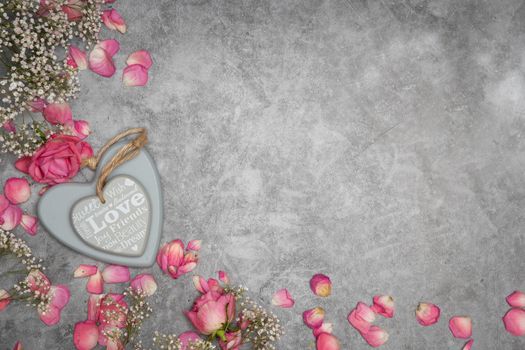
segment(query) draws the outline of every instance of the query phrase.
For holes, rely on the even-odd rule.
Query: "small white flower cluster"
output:
[[[177,335],[171,334],[163,334],[157,331],[155,331],[153,339],[154,350],[160,349],[165,350],[180,350],[183,348],[181,343]],[[210,342],[205,340],[198,340],[196,341],[190,341],[187,345],[186,350],[213,350],[217,348]],[[134,345],[134,350],[145,350],[150,349],[143,346],[142,342],[139,342]]]
[[[251,343],[251,348],[255,350],[274,350],[276,345],[272,344],[277,341],[284,333],[283,329],[278,318],[272,313],[262,307],[248,297],[244,297],[240,304],[240,310],[238,322],[247,323],[247,328],[242,331],[243,343]]]
[[[12,153],[18,158],[25,156],[30,156],[53,135],[59,133],[63,133],[63,126],[53,126],[47,123],[34,121],[29,123],[24,123],[16,127],[16,132],[10,132],[0,128],[0,153]]]
[[[77,70],[67,64],[66,53],[69,43],[76,38],[81,40],[86,47],[90,47],[96,43],[101,24],[100,16],[103,0],[83,0],[82,15],[78,20],[68,20],[67,16],[62,10],[62,6],[66,4],[68,0],[53,0],[41,5],[36,0],[7,0],[0,2],[0,74],[0,124],[12,119],[23,112],[29,109],[29,104],[38,99],[43,99],[49,103],[56,102],[63,102],[75,97],[79,89]]]

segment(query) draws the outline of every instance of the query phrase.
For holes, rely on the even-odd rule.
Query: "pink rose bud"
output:
[[[322,333],[317,337],[316,344],[316,349],[319,350],[340,350],[340,345],[338,339],[334,336],[330,334],[326,333]]]
[[[4,185],[4,195],[11,203],[16,204],[24,203],[30,198],[31,194],[30,186],[28,181],[24,178],[20,178],[12,177],[7,180]]]
[[[525,336],[525,310],[518,308],[512,308],[507,312],[503,318],[504,325],[507,332],[514,336]]]
[[[273,305],[276,306],[283,308],[289,308],[293,307],[295,302],[290,294],[287,289],[280,289],[273,295],[272,302]]]
[[[331,295],[331,291],[332,287],[331,281],[329,277],[323,274],[316,274],[311,278],[310,283],[310,287],[314,294],[321,297],[327,297]]]
[[[79,278],[88,277],[94,275],[98,270],[97,266],[93,265],[89,265],[81,264],[74,272],[74,276],[75,278]]]
[[[379,295],[373,297],[373,305],[371,308],[377,313],[387,318],[391,318],[394,316],[395,308],[394,300],[391,296],[385,295]]]
[[[323,308],[319,307],[315,307],[315,308],[308,310],[304,311],[303,314],[303,320],[306,325],[311,329],[315,329],[321,326],[324,320],[325,315],[325,311]]]
[[[151,296],[155,293],[157,289],[157,285],[152,275],[148,274],[139,274],[132,279],[130,286],[135,290],[143,293],[147,296]]]
[[[513,293],[508,296],[507,296],[506,300],[508,304],[512,307],[525,308],[525,293],[524,293],[520,291],[514,291]]]
[[[472,321],[470,317],[462,316],[455,316],[450,319],[449,324],[449,328],[454,337],[458,338],[467,339],[472,336]]]
[[[429,326],[437,323],[440,317],[440,308],[434,304],[428,303],[419,303],[415,313],[416,313],[416,318],[419,323],[423,326]]]

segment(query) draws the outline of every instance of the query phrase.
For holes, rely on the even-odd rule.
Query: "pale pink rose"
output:
[[[140,274],[135,276],[130,283],[131,288],[132,288],[136,291],[144,293],[147,296],[151,296],[156,292],[157,288],[157,284],[153,276],[149,274]]]
[[[78,137],[65,135],[53,135],[50,139],[35,152],[32,157],[25,157],[21,158],[15,163],[15,167],[19,170],[30,175],[34,181],[45,184],[52,185],[67,182],[77,174],[80,169],[82,161],[94,155],[91,147],[88,143],[81,141]]]
[[[152,65],[152,61],[150,53],[146,50],[141,50],[133,53],[129,55],[125,63],[129,66],[133,65],[138,64],[142,66],[146,69],[148,70]],[[189,246],[188,249],[190,249]]]
[[[416,313],[416,318],[419,323],[423,326],[429,326],[437,323],[440,317],[440,308],[432,303],[419,303],[415,313]]]
[[[449,328],[454,337],[458,338],[467,339],[472,336],[472,321],[470,317],[462,316],[453,316],[449,321]]]
[[[94,321],[87,320],[82,322],[78,322],[75,324],[73,338],[74,344],[77,350],[90,350],[96,347],[98,343],[99,333],[98,327]]]
[[[114,9],[107,9],[109,10],[104,10],[101,16],[102,21],[107,28],[111,30],[115,30],[123,34],[126,32],[126,24],[124,20],[120,14]]]
[[[74,68],[77,68],[81,70],[84,70],[88,68],[88,64],[86,52],[80,49],[74,45],[70,45],[68,48],[68,54],[67,63]]]
[[[504,325],[507,332],[514,336],[525,336],[525,310],[520,308],[512,308],[504,315],[503,320]]]
[[[303,320],[306,326],[307,326],[312,329],[315,329],[321,326],[324,320],[325,315],[325,311],[323,308],[319,307],[315,307],[315,308],[307,310],[303,312]]]
[[[43,110],[43,115],[46,120],[50,123],[54,125],[61,124],[61,125],[65,124],[72,119],[72,112],[70,107],[68,103],[51,103],[46,106]]]
[[[201,334],[210,335],[219,330],[224,329],[225,325],[231,322],[235,319],[235,297],[231,294],[222,294],[212,291],[210,291],[197,298],[191,310],[184,313],[193,325]]]
[[[185,251],[184,249],[184,245],[181,240],[173,240],[172,242],[166,243],[159,249],[156,260],[158,265],[164,273],[169,274],[174,279],[176,279],[184,274],[192,271],[196,267],[198,260],[197,256],[193,252]]]
[[[316,344],[316,349],[319,350],[340,350],[340,344],[337,338],[334,336],[330,334],[326,333],[322,333],[317,337]]]
[[[107,265],[102,272],[102,277],[105,283],[122,283],[130,281],[130,272],[128,266],[112,265]]]
[[[4,310],[10,303],[11,301],[9,293],[5,290],[4,289],[0,289],[0,312]]]
[[[27,233],[33,236],[37,233],[38,227],[38,221],[37,217],[31,215],[25,214],[23,214],[21,218],[20,224],[24,229]]]
[[[310,287],[314,294],[321,297],[327,297],[331,295],[332,284],[330,278],[327,276],[323,274],[316,274],[311,278],[310,283]]]
[[[279,289],[273,296],[272,301],[272,305],[284,308],[290,308],[294,306],[295,302],[291,295],[290,294],[287,289]]]
[[[143,86],[147,84],[148,80],[148,70],[139,64],[134,64],[124,68],[123,73],[122,80],[124,85],[130,87]]]
[[[373,303],[372,310],[380,315],[381,315],[387,318],[392,318],[394,315],[395,311],[395,307],[394,300],[391,296],[385,295],[377,295],[373,297]]]
[[[222,350],[239,350],[242,343],[242,335],[240,330],[237,330],[239,331],[225,333],[225,340],[220,339],[219,341],[219,345],[221,349]]]
[[[525,308],[525,293],[524,293],[520,291],[514,291],[513,293],[506,297],[506,300],[508,304],[512,307],[514,307]]]
[[[77,278],[88,277],[95,274],[98,270],[97,266],[93,265],[80,264],[78,268],[74,271],[74,277]]]
[[[22,218],[23,212],[19,207],[15,205],[9,204],[7,208],[0,212],[0,228],[6,231],[10,231],[17,227],[20,223]]]

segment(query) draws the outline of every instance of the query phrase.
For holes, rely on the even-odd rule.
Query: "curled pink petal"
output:
[[[124,20],[118,12],[114,9],[107,9],[109,10],[104,10],[101,16],[103,22],[106,27],[111,30],[115,30],[123,34],[126,32],[126,24]]]
[[[135,290],[143,293],[147,296],[151,296],[156,292],[157,288],[157,284],[153,276],[149,274],[140,274],[135,276],[130,283],[130,286]]]
[[[357,330],[362,333],[368,331],[375,320],[376,316],[375,312],[371,308],[365,304],[361,302],[359,302],[356,307],[349,314],[347,318],[349,323]]]
[[[514,291],[513,293],[506,297],[506,300],[508,304],[512,307],[514,307],[525,308],[525,293],[524,293],[520,291]]]
[[[41,98],[36,98],[28,102],[28,106],[30,111],[33,112],[43,112],[43,111],[46,106],[47,105],[45,100]]]
[[[148,72],[146,68],[138,64],[134,64],[136,65],[131,65],[126,67],[123,72],[122,80],[124,85],[130,87],[143,86],[147,84],[148,80]]]
[[[280,289],[273,295],[272,302],[273,305],[284,308],[289,308],[293,307],[295,303],[291,295],[290,294],[287,289]]]
[[[14,205],[9,205],[0,215],[0,228],[6,231],[11,231],[20,224],[22,216],[22,210],[18,206]]]
[[[181,346],[180,350],[185,350],[187,349],[190,342],[194,342],[200,340],[201,340],[200,336],[196,333],[192,331],[188,331],[179,335],[178,338],[181,344]]]
[[[4,195],[11,203],[16,204],[24,203],[30,198],[31,194],[30,186],[28,181],[24,178],[20,178],[12,177],[7,180],[4,185]]]
[[[321,334],[324,333],[332,334],[333,330],[333,326],[332,323],[329,323],[323,322],[323,324],[319,327],[313,330],[313,334],[316,338],[317,337]]]
[[[84,70],[88,68],[88,62],[86,52],[83,51],[74,45],[70,45],[68,49],[68,54],[71,61],[70,65],[81,70]]]
[[[96,273],[90,276],[86,285],[86,289],[88,293],[95,294],[102,294],[103,292],[104,283],[101,272],[97,271]]]
[[[54,125],[59,124],[64,124],[72,119],[72,112],[70,107],[68,103],[51,103],[46,106],[43,110],[43,115],[46,120],[50,123]]]
[[[15,343],[15,347],[14,345],[13,350],[23,350],[23,347],[20,341],[18,341]]]
[[[449,328],[454,337],[464,339],[469,339],[472,335],[472,321],[470,317],[462,316],[453,316],[449,321]]]
[[[113,57],[120,49],[120,43],[115,39],[107,39],[99,42],[97,45],[106,51],[110,57]]]
[[[321,297],[327,297],[331,295],[331,291],[332,287],[331,281],[329,277],[323,274],[316,274],[311,278],[310,283],[310,287],[314,294]]]
[[[440,317],[440,308],[432,303],[419,303],[415,313],[416,314],[416,318],[419,324],[423,326],[429,326],[434,324],[438,322]]]
[[[315,307],[315,308],[307,310],[303,312],[303,320],[306,326],[307,325],[310,329],[315,329],[321,326],[324,320],[325,315],[325,311],[323,308],[319,307]]]
[[[0,214],[6,209],[9,207],[10,203],[9,201],[4,195],[0,194]],[[1,221],[0,224],[2,223]]]
[[[100,46],[96,45],[89,55],[89,69],[94,72],[104,77],[109,77],[113,76],[116,70],[114,63],[110,54],[104,49]]]
[[[29,167],[32,163],[32,157],[28,156],[26,156],[19,158],[15,163],[15,168],[20,171],[27,174],[29,173]]]
[[[74,277],[77,278],[87,277],[95,274],[98,270],[97,266],[93,265],[89,265],[81,264],[74,272]]]
[[[462,350],[471,350],[472,346],[474,342],[474,341],[475,340],[471,339],[463,346]]]
[[[70,134],[77,137],[82,140],[86,138],[91,132],[88,121],[82,120],[72,120],[65,123],[65,130]]]
[[[337,338],[334,336],[330,334],[326,333],[322,333],[317,337],[316,344],[316,350],[340,350],[340,344]]]
[[[70,292],[67,286],[62,285],[58,285],[54,286],[54,285],[50,287],[50,289],[48,295],[50,299],[50,304],[60,310],[64,308],[66,306],[70,299]]]
[[[78,21],[82,18],[83,14],[82,10],[85,5],[85,4],[84,0],[67,0],[65,4],[61,7],[62,11],[66,14],[69,21]]]
[[[10,303],[11,302],[10,295],[6,290],[2,289],[0,289],[0,312],[4,310]]]
[[[386,343],[389,337],[388,333],[384,330],[377,326],[373,325],[372,325],[368,331],[364,333],[361,333],[362,336],[369,345],[373,347],[378,347]]]
[[[197,290],[198,291],[203,294],[208,292],[209,290],[209,286],[207,282],[203,277],[199,276],[194,276],[192,279],[195,287]]]
[[[149,52],[145,50],[141,50],[133,53],[127,58],[126,63],[128,66],[131,65],[138,64],[144,67],[145,69],[149,69],[152,65],[152,61],[151,56]],[[189,247],[189,243],[188,245],[188,249],[192,249],[190,248]]]
[[[100,305],[101,300],[104,296],[105,295],[95,294],[90,294],[89,296],[88,303],[87,307],[88,305],[87,319],[91,321],[98,321],[99,317]]]
[[[229,284],[229,277],[227,273],[223,271],[218,271],[218,274],[219,280],[225,284]]]
[[[190,250],[194,251],[198,251],[201,249],[202,241],[203,240],[192,240],[188,242],[187,249]]]
[[[82,322],[78,322],[75,324],[73,338],[75,346],[77,350],[90,350],[96,347],[98,343],[99,333],[98,327],[94,321],[86,321]]]
[[[102,277],[105,283],[122,283],[130,281],[130,273],[129,268],[125,266],[115,265],[109,265],[104,269],[102,273]]]
[[[503,320],[504,325],[507,332],[514,336],[525,336],[525,310],[518,308],[512,308],[504,315]]]
[[[38,311],[41,321],[45,324],[49,326],[57,324],[60,320],[61,316],[61,310],[53,305],[49,304],[45,309],[45,310],[38,309]]]
[[[34,236],[37,232],[38,228],[38,219],[34,216],[26,214],[23,214],[21,218],[20,224],[24,229],[27,233]]]
[[[392,318],[394,315],[395,311],[395,307],[394,300],[391,296],[385,295],[378,295],[373,297],[373,305],[371,308],[377,313],[387,318]]]

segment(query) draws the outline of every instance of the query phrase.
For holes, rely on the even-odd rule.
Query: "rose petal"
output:
[[[105,283],[122,283],[130,281],[130,273],[129,268],[125,266],[115,265],[109,265],[103,270],[102,275],[103,279]]]
[[[181,346],[180,350],[186,350],[190,342],[194,342],[200,340],[201,340],[200,336],[196,333],[192,331],[186,331],[178,336],[178,340],[180,341],[181,345]]]
[[[321,297],[327,297],[331,295],[331,290],[332,286],[331,281],[329,277],[323,274],[316,274],[311,278],[310,283],[310,287],[314,294]]]
[[[229,277],[227,273],[223,271],[218,271],[218,274],[219,280],[225,284],[229,284]]]
[[[43,112],[43,111],[46,106],[46,102],[44,99],[40,98],[36,98],[28,102],[28,106],[30,111],[33,112]]]
[[[0,215],[0,228],[6,231],[11,231],[20,224],[22,216],[22,210],[18,206],[14,205],[9,205]]]
[[[91,132],[88,121],[83,120],[72,120],[68,122],[66,122],[65,126],[68,133],[72,135],[77,137],[82,140],[86,138]]]
[[[138,64],[142,66],[146,69],[149,69],[152,65],[152,61],[150,53],[146,50],[141,50],[135,52],[128,56],[126,63],[128,66],[131,65]],[[192,249],[190,248],[189,247],[189,243],[188,245],[188,249]],[[199,240],[199,244],[200,246],[200,242]],[[197,250],[199,249],[194,249]]]
[[[395,308],[394,300],[391,296],[385,295],[378,295],[373,297],[373,305],[371,308],[377,313],[387,318],[391,318],[394,316]]]
[[[110,57],[113,57],[120,49],[120,43],[115,39],[107,39],[99,42],[97,45],[106,51]]]
[[[289,308],[293,307],[295,303],[291,295],[290,294],[287,289],[280,289],[273,295],[272,302],[273,305],[284,308]]]
[[[2,289],[0,289],[0,312],[4,310],[10,303],[11,302],[10,295],[6,290]]]
[[[90,52],[89,57],[89,69],[98,74],[104,77],[110,77],[114,75],[116,68],[112,59],[108,52],[97,44],[94,49]]]
[[[315,307],[315,308],[308,310],[304,311],[303,314],[303,320],[306,325],[311,329],[315,329],[321,326],[324,320],[325,312],[324,308],[319,307]]]
[[[16,204],[24,203],[30,198],[31,194],[30,186],[28,181],[24,178],[20,178],[12,177],[7,180],[4,185],[4,195],[11,203]]]
[[[471,350],[472,344],[473,346],[474,341],[475,340],[471,339],[463,346],[462,350]]]
[[[367,305],[361,302],[359,302],[356,307],[349,314],[347,318],[348,321],[354,328],[360,332],[367,332],[370,328],[372,324],[375,320],[376,316],[375,312]]]
[[[91,276],[95,274],[98,270],[97,266],[93,265],[90,265],[80,264],[78,268],[74,271],[74,277],[77,278],[81,278]]]
[[[338,339],[334,336],[330,334],[326,333],[321,333],[318,338],[317,336],[316,345],[316,349],[319,350],[338,350],[340,349],[340,345]]]
[[[86,289],[88,293],[95,294],[102,294],[103,292],[104,283],[101,272],[97,271],[96,273],[90,276],[86,285]]]
[[[72,119],[72,112],[69,104],[65,103],[51,103],[46,106],[43,110],[43,115],[46,120],[50,123],[54,125],[60,124],[64,124]]]
[[[202,240],[192,240],[188,242],[187,248],[188,250],[199,251],[201,248]]]
[[[199,276],[193,276],[193,278],[192,279],[195,287],[200,293],[204,294],[208,292],[209,290],[209,286],[207,282],[203,277]]]
[[[60,313],[61,313],[60,309],[52,305],[48,305],[46,309],[42,312],[39,308],[38,311],[41,321],[45,324],[49,326],[57,324],[60,320]]]
[[[88,64],[86,52],[83,51],[74,45],[70,45],[68,49],[68,54],[74,64],[75,68],[77,68],[81,70],[84,70],[88,68]]]
[[[2,128],[9,133],[16,133],[16,126],[13,120],[8,120],[3,123]]]
[[[76,322],[74,329],[74,342],[76,349],[81,350],[90,350],[96,347],[98,342],[99,335],[99,331],[97,326],[95,322],[87,320],[83,322]]]
[[[369,345],[373,347],[378,347],[384,344],[388,340],[389,336],[387,332],[379,327],[374,325],[372,325],[367,332],[363,333],[361,333],[362,336]]]
[[[50,300],[50,304],[60,310],[64,308],[66,306],[70,299],[70,292],[67,286],[61,285],[57,285],[55,286],[51,286],[49,292]]]
[[[104,295],[96,294],[90,294],[89,297],[87,305],[88,307],[87,315],[87,319],[91,321],[98,321],[99,318],[100,302]]]
[[[131,282],[130,285],[133,289],[137,291],[142,292],[147,296],[151,296],[155,293],[157,289],[157,285],[152,275],[148,274],[140,274],[136,276],[135,276]]]
[[[13,350],[23,350],[23,349],[22,345],[20,341],[18,341],[15,343],[15,347],[14,345]]]
[[[38,219],[34,216],[26,214],[23,214],[21,218],[20,224],[24,229],[27,233],[34,236],[37,232],[38,228]]]
[[[126,32],[126,24],[124,20],[118,12],[114,9],[107,9],[109,10],[104,10],[101,16],[103,22],[106,27],[111,30],[115,30],[118,31],[123,34]]]
[[[9,207],[10,203],[9,201],[4,195],[0,194],[0,214],[6,209]]]
[[[506,297],[506,300],[508,304],[512,307],[514,307],[525,308],[525,293],[524,293],[520,291],[514,291],[513,293]]]
[[[333,330],[333,326],[332,323],[327,323],[323,322],[323,324],[319,327],[313,330],[313,334],[316,338],[317,337],[323,333],[325,333],[332,334]]]
[[[472,336],[472,321],[470,317],[462,316],[453,316],[449,321],[449,328],[454,337],[458,338],[467,339]]]
[[[16,161],[15,164],[15,168],[20,171],[24,173],[28,174],[28,170],[30,165],[32,162],[32,160],[30,156],[24,156]]]
[[[126,67],[123,72],[122,80],[124,85],[130,87],[143,86],[147,84],[148,80],[148,72],[146,68],[138,64],[134,64],[136,65],[131,65]]]
[[[525,310],[518,308],[512,308],[507,312],[503,318],[503,322],[506,330],[513,336],[525,336]]]
[[[429,326],[434,324],[438,322],[440,317],[440,308],[432,303],[419,303],[415,313],[416,314],[416,318],[419,324],[423,326]]]

